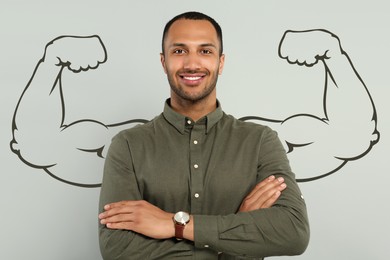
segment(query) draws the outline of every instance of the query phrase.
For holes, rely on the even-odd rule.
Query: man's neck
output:
[[[217,103],[216,98],[206,98],[206,99],[194,102],[193,101],[183,100],[171,99],[171,105],[172,109],[181,114],[185,116],[190,118],[196,122],[197,121],[208,114],[212,112],[216,109],[217,105]]]

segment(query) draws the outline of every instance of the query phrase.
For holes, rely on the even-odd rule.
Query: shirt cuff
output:
[[[218,216],[202,215],[193,215],[194,235],[194,243],[195,247],[200,248],[210,248],[213,246],[211,245],[216,245],[219,239],[218,224]]]

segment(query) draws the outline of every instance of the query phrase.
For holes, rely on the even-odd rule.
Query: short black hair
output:
[[[192,11],[190,12],[186,12],[178,15],[173,18],[166,24],[163,32],[162,43],[162,53],[164,53],[164,44],[166,36],[170,28],[174,22],[181,19],[192,20],[205,20],[210,22],[216,30],[218,39],[220,42],[220,53],[218,54],[222,55],[223,51],[223,45],[222,30],[220,26],[214,19],[207,15],[199,12]]]

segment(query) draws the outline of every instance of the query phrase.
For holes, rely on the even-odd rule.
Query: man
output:
[[[161,62],[171,87],[171,97],[166,102],[163,113],[148,123],[121,132],[113,139],[106,159],[100,201],[100,247],[104,259],[170,259],[178,257],[185,259],[261,259],[266,256],[301,254],[308,246],[309,228],[305,204],[287,160],[285,151],[275,133],[267,127],[240,121],[224,113],[216,97],[216,82],[224,67],[222,35],[220,27],[212,18],[198,12],[189,12],[177,16],[167,23],[163,34]]]

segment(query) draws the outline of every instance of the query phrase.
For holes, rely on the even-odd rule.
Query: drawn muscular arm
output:
[[[97,36],[85,37],[62,36],[55,39],[47,44],[43,58],[39,61],[33,74],[24,91],[17,105],[13,120],[13,139],[11,142],[11,149],[20,156],[22,160],[31,165],[38,167],[49,167],[58,163],[58,154],[62,148],[70,143],[71,139],[62,138],[67,134],[65,122],[65,107],[61,83],[61,76],[64,69],[68,69],[76,73],[90,69],[96,69],[98,65],[106,60],[106,53],[100,40]],[[87,125],[91,131],[98,131],[106,127],[96,121]],[[84,140],[83,146],[88,146],[88,135]],[[38,147],[40,152],[36,152]]]
[[[42,58],[38,63],[31,78],[22,94],[15,110],[12,126],[13,138],[10,144],[12,151],[18,155],[21,160],[31,167],[43,169],[54,178],[78,186],[95,187],[100,186],[104,155],[112,137],[121,130],[147,121],[142,119],[134,119],[110,125],[91,119],[79,119],[73,122],[67,122],[65,109],[66,105],[63,93],[62,76],[63,72],[70,71],[74,73],[84,72],[96,68],[107,59],[106,50],[99,36],[61,36],[48,43]]]
[[[315,65],[319,62],[323,64],[326,73],[324,97],[323,99],[324,115],[322,127],[320,127],[315,123],[315,128],[310,130],[314,132],[320,128],[326,128],[326,134],[323,138],[327,136],[332,144],[335,158],[344,159],[351,159],[365,153],[379,138],[376,128],[376,114],[374,105],[370,95],[364,83],[354,67],[346,52],[342,49],[340,41],[336,35],[324,30],[300,31],[299,32],[287,31],[283,37],[280,49],[280,57],[287,59],[288,63],[309,66]],[[292,117],[287,119],[284,123],[286,128],[297,126],[294,121],[306,118],[301,114],[300,118]],[[308,143],[319,141],[317,136],[313,135],[314,139],[307,142]],[[298,46],[302,46],[298,52]],[[314,121],[312,117],[307,119]]]
[[[375,107],[373,101],[367,88],[354,67],[348,55],[342,48],[339,38],[327,30],[309,30],[307,31],[286,31],[281,39],[279,47],[279,56],[284,59],[290,64],[309,67],[322,65],[324,69],[323,114],[315,115],[309,113],[292,115],[282,120],[269,119],[255,116],[245,117],[241,120],[248,120],[270,126],[277,131],[284,145],[293,169],[297,176],[297,181],[308,181],[320,178],[336,172],[348,162],[362,157],[369,152],[373,145],[379,141],[379,133],[376,128],[377,122]]]
[[[328,87],[326,90],[326,98],[324,102],[324,109],[333,133],[344,141],[342,142],[335,142],[338,151],[335,157],[343,159],[353,159],[364,155],[379,139],[379,133],[376,128],[377,122],[377,117],[374,104],[370,94],[366,86],[354,67],[348,55],[341,47],[339,39],[332,34],[332,39],[336,38],[339,44],[337,49],[327,51],[326,56],[319,59],[325,64]],[[327,100],[333,102],[328,105]]]

